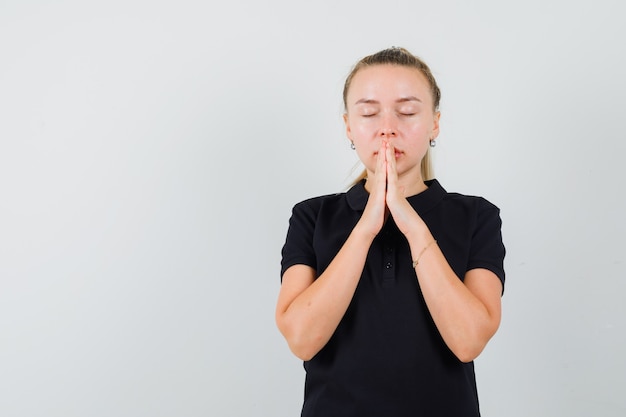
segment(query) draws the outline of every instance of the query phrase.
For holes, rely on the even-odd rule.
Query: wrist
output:
[[[414,261],[424,248],[428,245],[432,243],[435,239],[428,228],[425,227],[417,229],[406,235],[409,245],[410,250]]]
[[[425,245],[417,255],[415,259],[413,260],[412,265],[413,269],[414,267],[415,269],[418,264],[419,266],[419,262],[423,254],[432,246],[436,244],[436,240],[434,239],[429,242],[429,243]]]
[[[351,235],[363,242],[367,242],[371,244],[378,233],[378,231],[373,231],[369,228],[364,225],[360,220],[352,230]]]
[[[423,221],[418,222],[413,222],[411,229],[406,232],[405,236],[412,247],[415,242],[419,247],[420,243],[425,244],[434,239],[430,231]]]

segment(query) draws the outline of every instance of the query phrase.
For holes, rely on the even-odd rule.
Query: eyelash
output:
[[[402,116],[409,117],[414,116],[418,113],[398,113]],[[360,117],[369,118],[376,116],[376,114],[364,114]]]

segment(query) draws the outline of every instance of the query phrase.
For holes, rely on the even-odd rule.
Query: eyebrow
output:
[[[422,100],[414,96],[408,96],[406,97],[402,97],[397,100],[396,99],[396,103],[401,103],[405,102],[416,101],[422,103]],[[372,99],[368,99],[364,98],[359,100],[354,103],[355,105],[362,104],[379,104],[379,101]]]

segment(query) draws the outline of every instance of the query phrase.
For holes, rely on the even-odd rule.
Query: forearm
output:
[[[351,301],[363,270],[368,251],[374,236],[363,231],[357,225],[353,230],[340,250],[324,272],[309,286],[289,303],[283,312],[278,312],[278,321],[279,327],[294,354],[304,360],[310,359],[326,345],[343,317]]]
[[[421,290],[430,313],[443,339],[452,352],[462,361],[468,362],[476,358],[484,348],[499,326],[500,319],[499,300],[497,305],[483,302],[480,297],[475,294],[459,279],[450,266],[437,244],[433,243],[424,250],[434,239],[427,229],[423,229],[418,237],[408,238],[413,260],[421,254],[419,261],[415,268]]]

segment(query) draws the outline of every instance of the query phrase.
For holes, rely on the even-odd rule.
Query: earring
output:
[[[431,148],[434,148],[436,145],[436,141],[434,139],[430,139],[429,143]]]
[[[353,141],[351,141],[351,145],[350,146],[352,150],[355,150],[356,149],[355,145]]]

